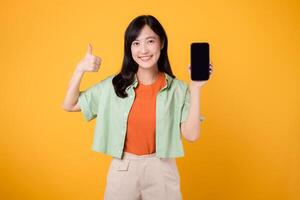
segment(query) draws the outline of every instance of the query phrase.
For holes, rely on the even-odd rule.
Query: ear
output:
[[[161,47],[161,51],[163,49],[164,45],[164,41],[162,41]]]

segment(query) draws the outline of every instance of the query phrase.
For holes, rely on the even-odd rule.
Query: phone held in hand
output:
[[[208,80],[209,78],[209,68],[210,64],[209,53],[209,44],[205,42],[193,42],[191,45],[191,80],[197,81],[201,81]]]

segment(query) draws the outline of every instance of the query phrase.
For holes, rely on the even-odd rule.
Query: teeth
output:
[[[148,56],[146,57],[141,57],[139,58],[143,61],[146,61],[150,59],[152,56]]]

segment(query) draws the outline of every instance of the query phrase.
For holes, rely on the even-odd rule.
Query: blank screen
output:
[[[194,80],[208,80],[209,78],[209,44],[207,43],[192,43],[191,46],[191,79]]]

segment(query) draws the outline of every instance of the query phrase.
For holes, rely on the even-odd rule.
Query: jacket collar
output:
[[[165,88],[169,88],[173,80],[173,77],[172,77],[166,73],[164,72],[163,72],[165,76],[165,78],[167,85],[163,87]],[[128,89],[132,87],[136,88],[138,84],[138,81],[136,73],[134,77],[134,82],[126,88]]]

